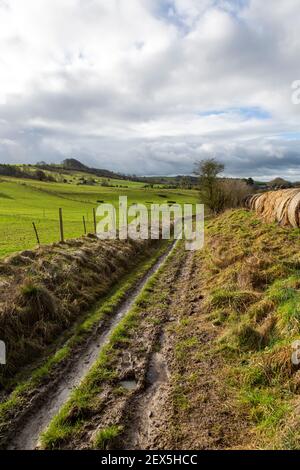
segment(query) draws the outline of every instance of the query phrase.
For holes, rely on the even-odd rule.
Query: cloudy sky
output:
[[[0,0],[0,162],[10,163],[46,161],[59,162],[66,157],[74,157],[91,166],[144,175],[192,173],[194,161],[214,156],[225,163],[227,175],[249,176],[264,179],[280,175],[292,180],[300,179],[300,107],[291,103],[291,83],[300,78],[300,4],[298,0]]]

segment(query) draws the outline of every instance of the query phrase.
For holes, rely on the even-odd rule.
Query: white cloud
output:
[[[291,84],[298,76],[300,6],[298,0],[280,2],[251,0],[28,0],[0,0],[0,161],[8,162],[45,160],[56,161],[71,155],[97,166],[126,172],[155,174],[164,173],[192,172],[194,160],[208,156],[216,156],[224,161],[230,174],[251,174],[261,177],[279,173],[300,179],[298,146],[300,138],[299,127],[300,108],[291,104]]]

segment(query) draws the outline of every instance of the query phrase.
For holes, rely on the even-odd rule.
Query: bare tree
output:
[[[215,214],[219,213],[228,208],[233,208],[241,206],[246,197],[253,191],[252,186],[248,185],[246,181],[237,179],[228,179],[220,177],[225,168],[223,164],[214,159],[207,159],[197,163],[195,174],[199,175],[200,195],[202,204],[203,203]]]

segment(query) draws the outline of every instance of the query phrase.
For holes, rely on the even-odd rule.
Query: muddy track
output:
[[[172,317],[173,309],[181,307],[186,308],[185,300],[190,287],[189,281],[192,274],[194,263],[194,253],[190,252],[186,257],[178,278],[176,282],[177,287],[172,297],[169,309],[169,317],[161,334],[159,340],[159,350],[153,353],[148,366],[145,389],[135,396],[129,406],[130,411],[127,416],[126,429],[119,442],[119,447],[126,450],[137,449],[159,449],[163,447],[162,442],[168,434],[167,430],[170,417],[170,410],[167,404],[170,392],[170,379],[171,373],[167,358],[170,347],[168,336],[171,334],[169,328],[173,324],[177,322],[177,318]],[[180,301],[179,303],[178,286],[180,286]]]
[[[228,391],[224,385],[223,367],[224,363],[222,356],[214,355],[214,349],[217,337],[217,332],[203,309],[204,287],[201,283],[199,261],[196,254],[192,252],[187,254],[182,265],[180,273],[174,284],[166,319],[161,331],[158,350],[153,351],[147,365],[145,386],[135,394],[127,405],[123,433],[113,445],[114,449],[132,450],[147,449],[151,450],[178,449],[219,449],[240,448],[244,445],[248,446],[249,437],[246,417],[236,408]],[[198,357],[194,358],[190,349],[185,351],[183,359],[177,357],[177,347],[192,339],[196,339]],[[187,381],[194,376],[197,380],[185,388]],[[187,321],[185,330],[182,326],[181,320]]]
[[[23,421],[20,429],[14,432],[14,436],[8,443],[6,448],[10,450],[31,450],[37,447],[40,435],[45,430],[52,419],[69,398],[73,390],[79,385],[90,369],[96,360],[102,348],[108,341],[111,333],[121,320],[128,312],[150,277],[157,272],[174,247],[174,242],[142,279],[127,299],[119,306],[110,322],[107,323],[105,328],[88,344],[86,349],[82,351],[78,360],[58,382],[55,390],[48,394],[38,408],[32,409]]]

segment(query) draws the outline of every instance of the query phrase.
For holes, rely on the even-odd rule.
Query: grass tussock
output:
[[[108,445],[112,443],[113,440],[117,438],[122,431],[122,426],[111,426],[104,429],[99,430],[95,436],[94,439],[94,448],[98,450],[103,450],[107,449]]]

